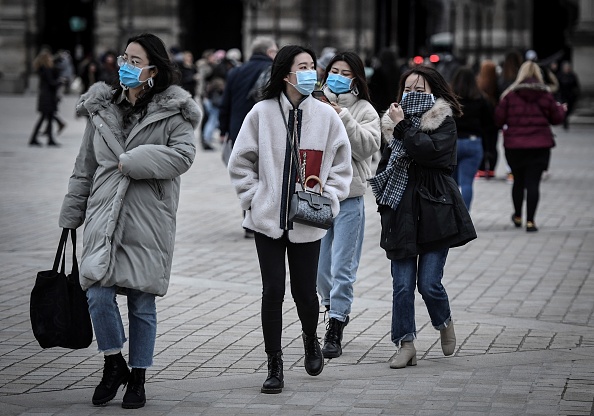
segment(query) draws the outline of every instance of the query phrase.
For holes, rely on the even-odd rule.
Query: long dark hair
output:
[[[471,68],[467,67],[460,67],[456,72],[452,80],[452,88],[459,98],[464,99],[475,100],[480,98],[483,96],[477,84],[475,75]]]
[[[325,71],[324,82],[325,83],[333,64],[339,61],[345,61],[349,66],[354,76],[354,85],[357,89],[359,91],[358,98],[371,102],[369,90],[366,79],[364,65],[360,57],[354,52],[347,51],[337,53],[330,61],[326,67]]]
[[[310,49],[296,45],[288,45],[281,48],[278,52],[273,62],[271,70],[271,76],[269,81],[263,91],[263,99],[278,98],[285,88],[285,83],[284,79],[290,72],[295,57],[301,53],[308,53],[312,58],[315,67],[316,63],[316,54]]]
[[[157,69],[157,73],[153,78],[154,83],[153,87],[143,91],[138,96],[134,106],[128,110],[130,114],[138,112],[142,112],[143,117],[146,113],[146,107],[152,99],[154,95],[163,91],[173,84],[178,84],[181,77],[178,67],[171,61],[168,54],[164,42],[158,37],[150,33],[144,33],[139,35],[129,38],[126,44],[135,43],[139,44],[147,54],[149,65],[154,65]],[[114,102],[118,98],[123,89],[119,83],[119,78],[114,86],[118,89],[114,95]]]
[[[429,67],[420,65],[408,70],[400,77],[397,101],[401,102],[406,80],[410,75],[415,74],[422,76],[429,85],[431,89],[431,93],[437,98],[441,98],[448,102],[452,109],[453,115],[459,118],[462,114],[462,108],[456,96],[449,85],[443,77],[436,69]]]

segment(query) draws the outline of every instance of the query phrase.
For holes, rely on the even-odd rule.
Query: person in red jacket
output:
[[[516,80],[502,93],[500,101],[495,111],[495,121],[498,127],[503,129],[505,155],[513,175],[514,181],[512,189],[512,197],[514,208],[514,212],[511,218],[514,225],[519,228],[522,226],[522,208],[524,200],[524,190],[526,190],[526,231],[531,232],[539,231],[534,220],[539,198],[539,188],[542,174],[548,167],[551,148],[555,146],[551,125],[561,124],[565,118],[566,106],[558,103],[544,82],[539,66],[531,61],[526,61],[520,68]]]

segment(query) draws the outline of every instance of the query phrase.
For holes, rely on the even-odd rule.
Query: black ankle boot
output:
[[[306,371],[309,375],[313,376],[317,376],[322,372],[324,365],[324,360],[320,346],[317,338],[317,334],[314,333],[313,335],[309,336],[304,333],[303,332],[302,336],[304,343],[305,354],[304,363]]]
[[[262,393],[272,394],[276,394],[281,393],[284,386],[283,363],[282,356],[282,352],[280,351],[273,354],[268,354],[268,376],[261,389]]]
[[[105,404],[114,398],[120,386],[127,383],[130,373],[126,362],[121,353],[114,355],[109,355],[104,357],[105,362],[104,363],[103,376],[101,382],[96,388],[91,402],[95,405],[103,405]]]
[[[346,321],[342,322],[335,318],[330,318],[328,322],[327,330],[325,336],[324,343],[322,351],[324,358],[336,358],[341,356],[342,354],[341,342],[343,337],[343,331],[344,327],[348,324],[349,318],[347,315]]]
[[[129,379],[126,392],[123,399],[122,407],[126,409],[137,409],[143,407],[146,402],[145,387],[144,389],[145,379],[145,374],[146,370],[142,368],[132,368]]]

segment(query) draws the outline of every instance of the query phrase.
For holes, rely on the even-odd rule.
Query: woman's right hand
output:
[[[391,120],[396,124],[397,124],[404,119],[404,113],[402,107],[397,103],[392,103],[389,108],[388,110],[388,114]]]

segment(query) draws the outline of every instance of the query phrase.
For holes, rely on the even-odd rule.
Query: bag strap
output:
[[[303,189],[305,190],[306,186],[305,177],[305,173],[300,160],[295,144],[297,142],[296,131],[296,114],[293,126],[293,133],[291,134],[289,130],[287,121],[279,98],[278,102],[280,111],[282,115],[286,130],[287,130],[287,140],[291,146],[291,150],[292,156],[298,168],[298,172]]]
[[[76,229],[70,229],[71,233],[71,239],[73,247],[72,258],[72,265],[71,274],[75,274],[78,275],[78,265],[76,251],[77,246],[76,235]]]
[[[66,253],[66,245],[68,238],[68,231],[70,231],[71,236],[71,240],[73,247],[72,268],[72,272],[78,272],[78,266],[76,252],[76,230],[72,229],[64,228],[61,235],[52,270],[57,273],[60,267],[60,272],[64,274],[65,273]]]
[[[60,266],[60,261],[61,259],[61,272],[64,273],[65,261],[65,245],[67,241],[68,237],[68,229],[64,228],[61,235],[58,246],[52,270],[57,273]]]

